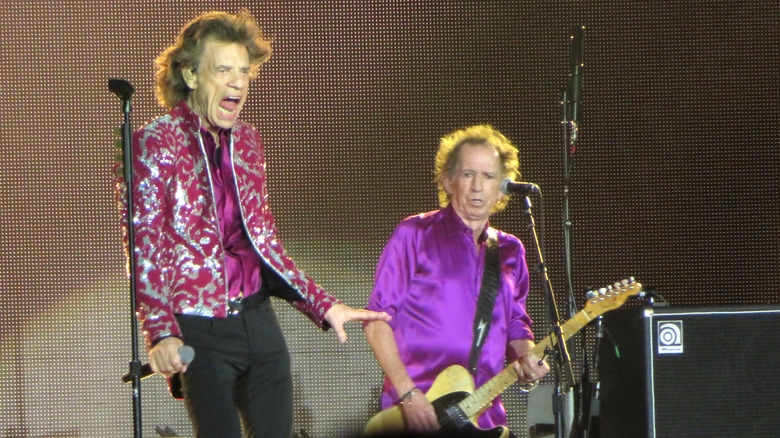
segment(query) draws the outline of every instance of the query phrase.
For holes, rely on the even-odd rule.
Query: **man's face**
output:
[[[200,117],[204,127],[216,136],[219,129],[231,129],[235,123],[247,97],[250,74],[249,56],[246,47],[237,43],[229,43],[211,40],[205,40],[204,51],[197,68],[191,71],[184,69],[183,74],[185,81],[191,90],[187,102],[191,109]]]
[[[488,144],[482,145],[464,145],[460,147],[457,167],[453,175],[444,179],[445,188],[450,196],[450,201],[454,210],[468,226],[483,227],[489,217],[495,204],[503,197],[500,191],[500,185],[503,174],[500,159],[495,148]]]

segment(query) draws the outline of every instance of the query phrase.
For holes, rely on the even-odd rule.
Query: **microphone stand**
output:
[[[564,152],[563,220],[566,293],[568,301],[568,319],[577,313],[576,301],[574,295],[573,286],[571,236],[572,222],[570,216],[570,187],[573,159],[578,138],[578,124],[582,114],[582,97],[583,79],[582,75],[584,44],[584,26],[579,26],[574,28],[570,50],[570,75],[566,87],[563,92],[562,104],[564,135],[563,141]],[[589,378],[588,374],[590,373],[585,355],[585,336],[580,334],[582,342],[580,357],[583,367],[581,374],[583,379],[576,392],[576,401],[579,405],[578,414],[578,420],[573,426],[581,426],[583,422],[583,416],[585,392],[582,387]]]
[[[109,79],[107,88],[121,99],[121,109],[124,119],[122,130],[123,167],[125,184],[127,208],[126,230],[128,240],[127,244],[130,287],[131,333],[131,360],[129,364],[130,375],[132,379],[132,390],[134,437],[142,438],[141,403],[141,392],[140,381],[142,373],[142,365],[138,358],[139,354],[137,319],[135,311],[136,307],[136,287],[135,270],[136,266],[134,254],[135,241],[133,221],[134,215],[133,193],[132,189],[133,173],[131,130],[131,120],[130,115],[132,111],[131,99],[134,89],[130,83],[121,79]]]
[[[528,225],[534,240],[543,292],[547,298],[553,330],[556,340],[554,349],[545,351],[545,355],[554,355],[554,364],[556,383],[553,398],[553,410],[555,421],[556,438],[565,438],[564,401],[566,390],[573,386],[573,376],[569,354],[564,339],[559,315],[554,295],[542,253],[542,248],[531,209],[531,202],[527,195],[524,199],[525,205],[525,214],[528,220]],[[543,197],[539,191],[540,207],[543,207]]]
[[[564,175],[563,208],[564,242],[567,292],[570,300],[570,317],[577,313],[574,298],[572,275],[571,232],[572,223],[570,217],[570,184],[573,158],[576,151],[576,143],[578,139],[578,124],[582,114],[581,98],[583,81],[582,76],[582,62],[584,35],[584,27],[577,27],[572,38],[570,62],[571,71],[567,86],[563,93],[562,105],[563,109],[564,143]]]
[[[597,377],[594,383],[592,382],[587,392],[586,405],[587,409],[584,413],[582,432],[582,437],[600,436],[600,377]],[[603,317],[599,316],[596,323],[596,339],[594,349],[594,357],[593,368],[598,372],[599,366],[599,359],[601,344],[604,336]]]

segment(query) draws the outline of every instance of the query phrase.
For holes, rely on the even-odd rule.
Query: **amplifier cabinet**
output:
[[[598,353],[598,373],[600,381],[600,437],[739,437],[780,436],[780,304],[750,306],[644,307],[622,308],[606,313],[603,317],[604,336],[600,338]]]

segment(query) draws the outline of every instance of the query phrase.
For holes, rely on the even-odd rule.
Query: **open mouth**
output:
[[[237,114],[238,107],[240,102],[240,97],[229,96],[225,98],[220,102],[219,106],[221,115],[228,118],[233,117]]]

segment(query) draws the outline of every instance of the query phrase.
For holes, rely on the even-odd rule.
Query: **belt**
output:
[[[267,300],[269,296],[263,288],[259,291],[246,297],[241,297],[229,300],[228,303],[228,316],[234,316],[241,313],[255,309],[259,307]]]

